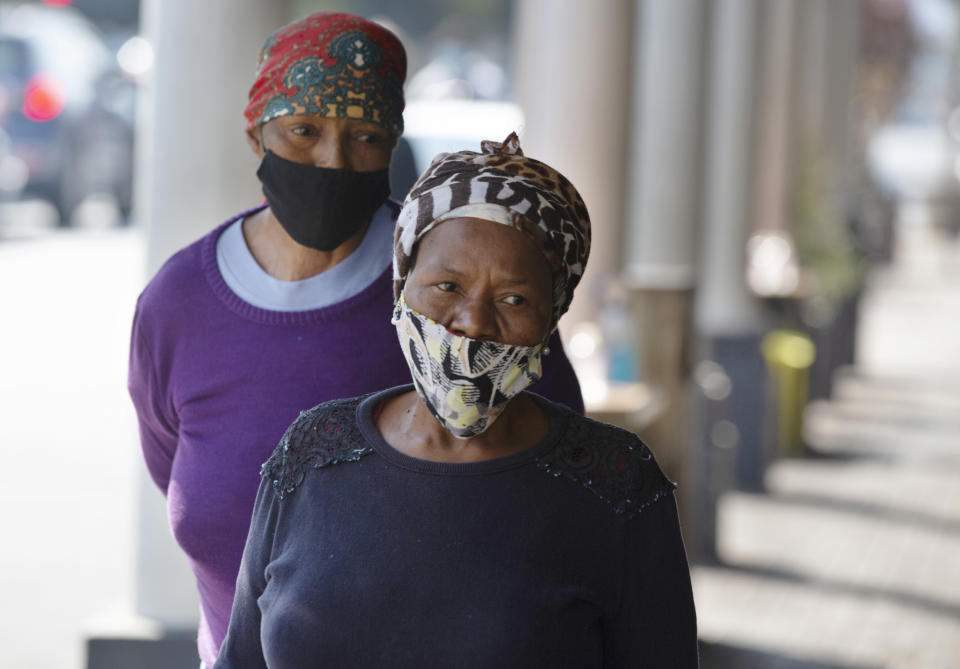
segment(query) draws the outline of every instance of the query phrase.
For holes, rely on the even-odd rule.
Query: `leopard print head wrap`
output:
[[[469,151],[438,155],[417,181],[405,199],[395,230],[394,251],[394,298],[399,299],[410,270],[415,247],[424,236],[439,223],[454,218],[468,217],[489,220],[513,227],[529,235],[548,259],[553,275],[553,304],[551,329],[555,329],[560,318],[569,307],[574,291],[582,276],[589,253],[591,234],[589,216],[582,199],[572,184],[561,174],[546,164],[523,155],[516,133],[512,133],[501,143],[487,141],[481,142],[481,153]]]

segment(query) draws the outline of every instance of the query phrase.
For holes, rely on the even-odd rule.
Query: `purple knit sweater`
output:
[[[197,580],[202,609],[198,640],[200,659],[212,667],[228,626],[238,570],[260,479],[260,467],[274,449],[285,430],[303,411],[328,400],[356,396],[411,381],[391,322],[392,293],[390,268],[358,295],[325,308],[298,312],[279,312],[257,308],[241,300],[226,285],[217,267],[216,244],[220,233],[245,211],[170,258],[140,295],[134,319],[130,353],[129,390],[137,412],[144,458],[151,476],[166,496],[172,533],[188,557]],[[576,378],[556,336],[541,381],[531,389],[582,413],[582,401]]]

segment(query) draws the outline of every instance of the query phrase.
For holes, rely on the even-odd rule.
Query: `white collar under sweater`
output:
[[[225,229],[217,241],[216,252],[218,268],[226,284],[237,296],[256,307],[277,311],[304,311],[322,308],[343,301],[362,291],[384,272],[392,261],[394,224],[394,208],[385,203],[375,213],[361,244],[345,259],[325,272],[300,281],[285,281],[274,278],[261,268],[246,244],[242,230],[243,219],[239,219]]]

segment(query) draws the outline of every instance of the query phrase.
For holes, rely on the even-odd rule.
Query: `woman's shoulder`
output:
[[[281,499],[293,493],[302,484],[307,471],[358,460],[374,450],[362,436],[357,419],[357,407],[368,395],[360,397],[332,400],[300,413],[297,419],[289,426],[272,455],[261,467],[261,476],[270,479],[273,489]]]
[[[616,426],[598,421],[563,409],[568,415],[568,421],[563,433],[550,450],[538,456],[537,463],[540,468],[557,477],[563,477],[583,486],[608,503],[615,513],[632,517],[664,497],[673,493],[676,485],[665,476],[650,450],[636,434]]]
[[[138,301],[141,312],[160,313],[164,315],[175,315],[181,312],[185,301],[206,289],[206,266],[210,262],[206,257],[209,253],[209,247],[215,246],[216,239],[233,219],[231,219],[177,251],[165,260],[143,290]]]

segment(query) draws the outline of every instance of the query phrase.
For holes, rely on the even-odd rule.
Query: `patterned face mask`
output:
[[[486,430],[502,412],[509,400],[540,378],[543,343],[532,346],[520,346],[472,339],[452,333],[442,325],[411,309],[402,294],[395,307],[392,322],[396,326],[402,350],[411,372],[416,391],[426,406],[442,425],[457,438],[467,438],[475,436]]]

